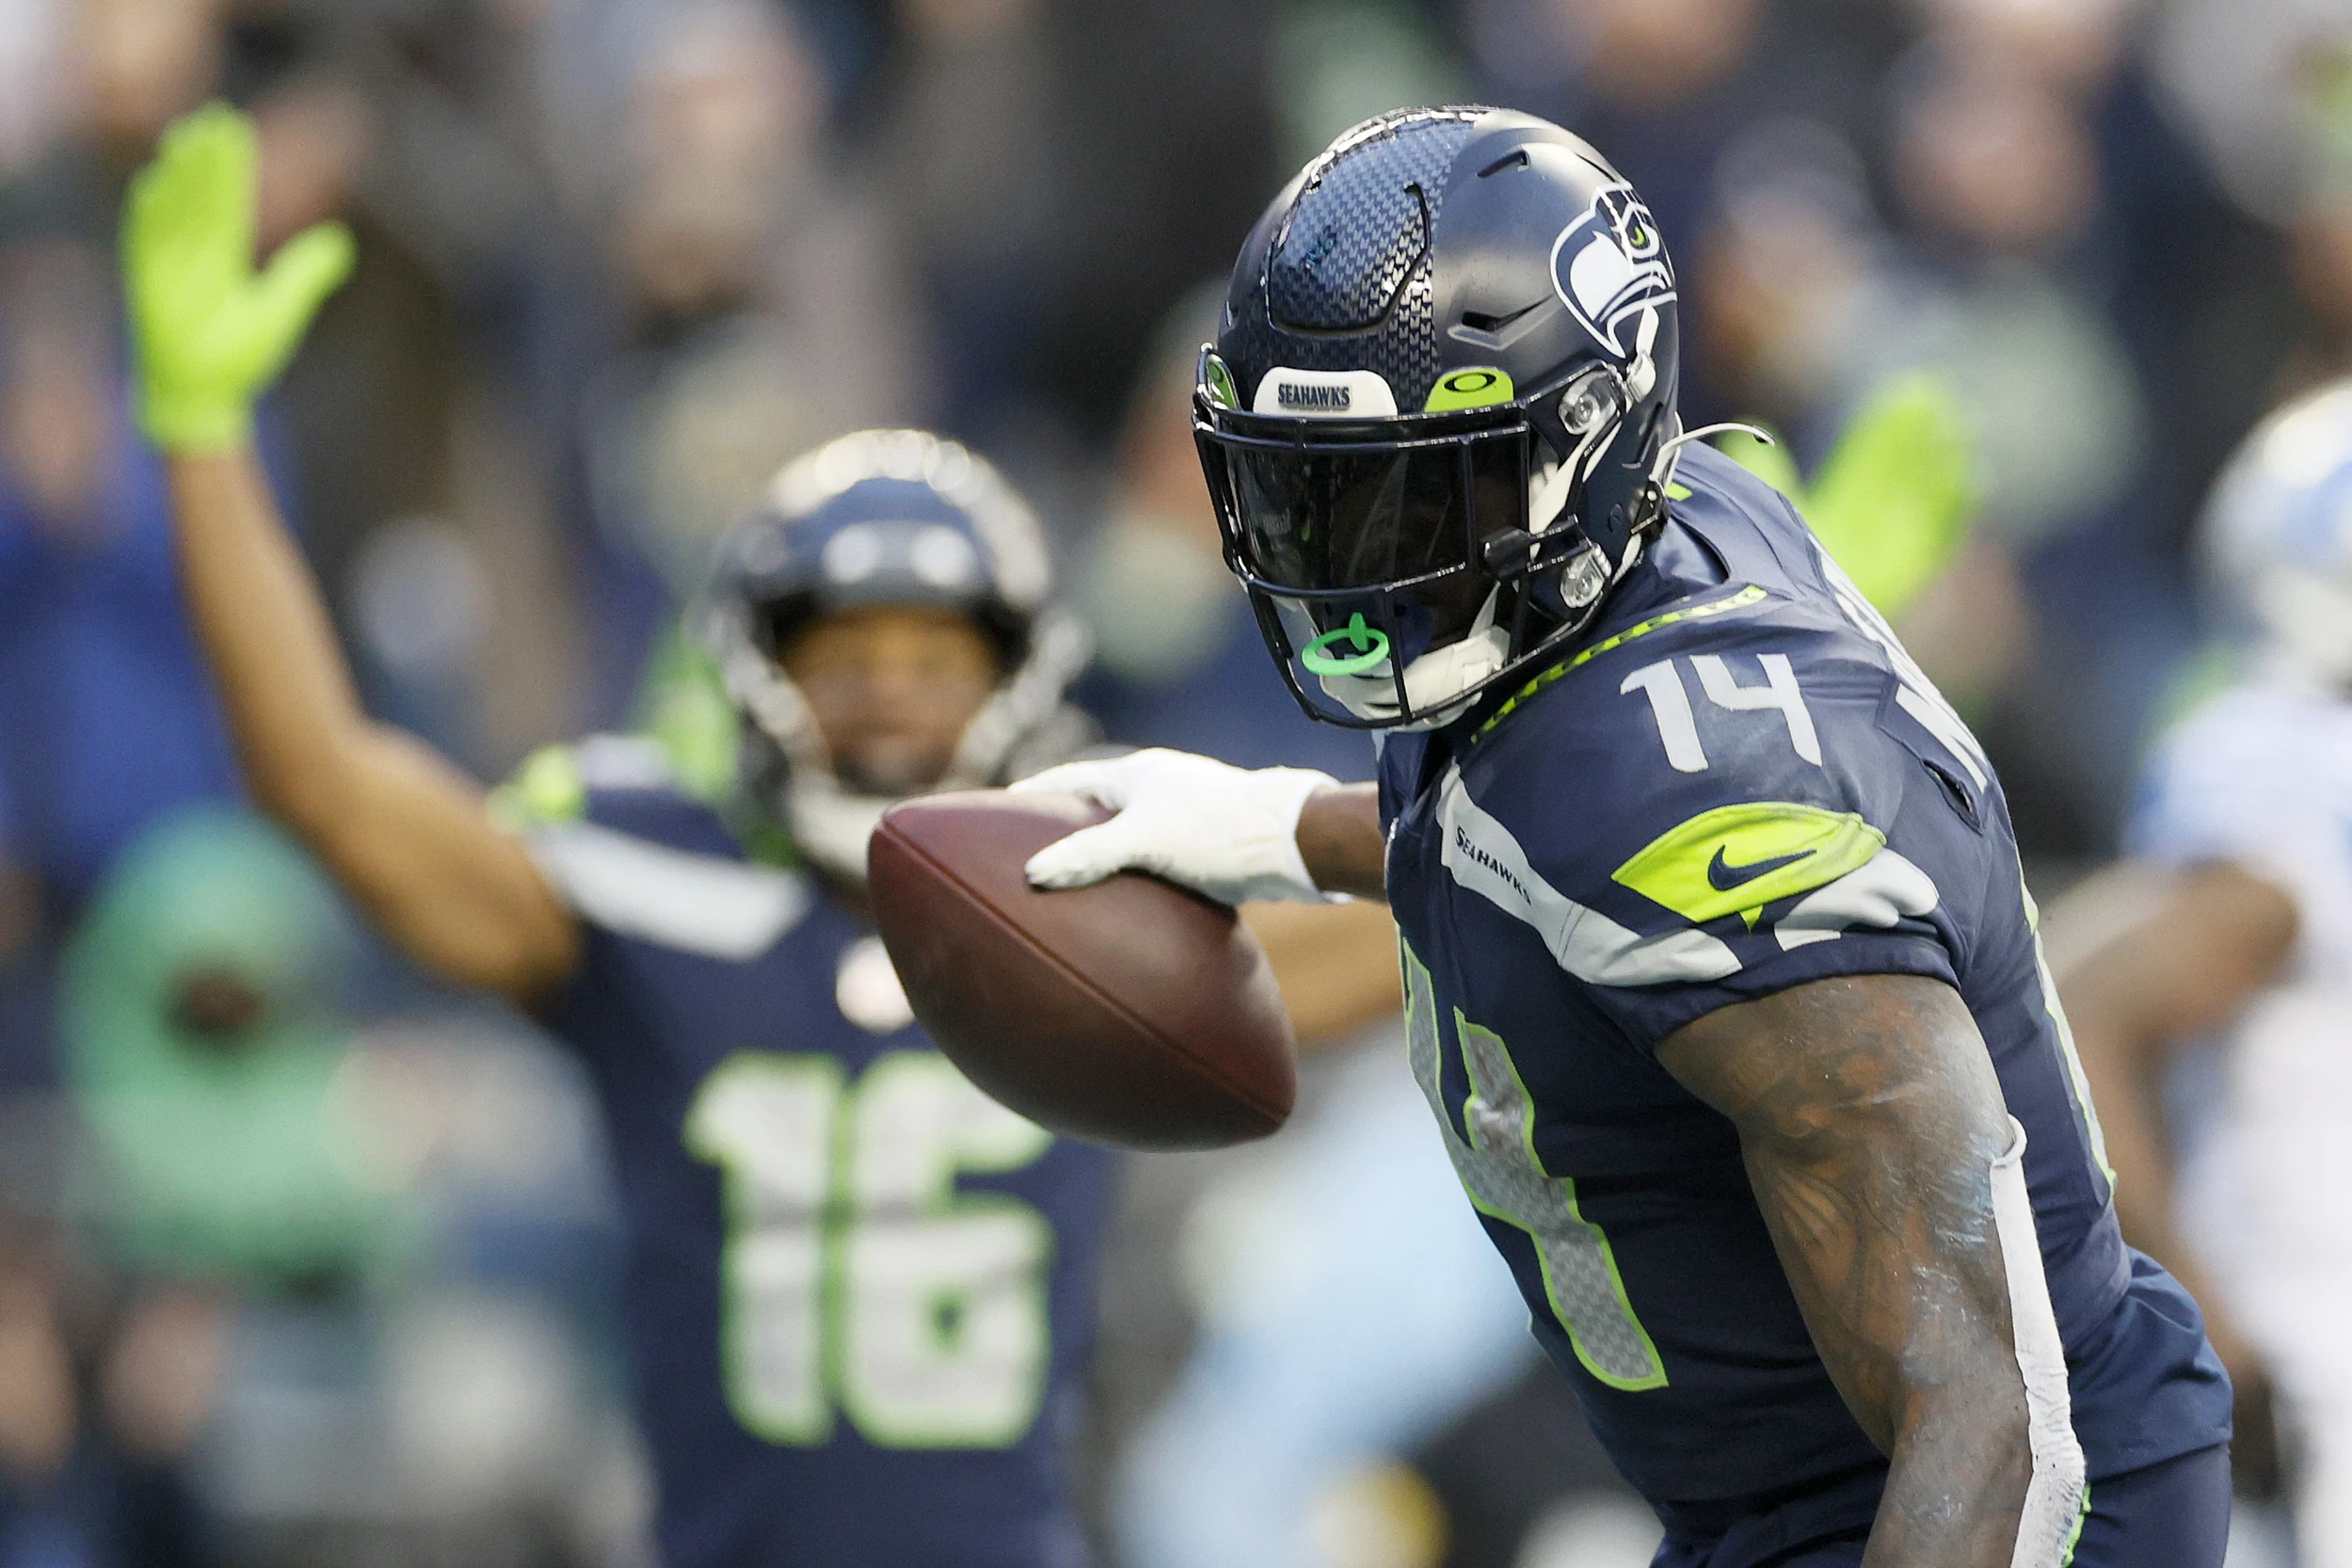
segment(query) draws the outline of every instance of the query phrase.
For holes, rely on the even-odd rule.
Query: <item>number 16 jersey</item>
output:
[[[2230,1393],[2190,1299],[2119,1235],[2096,1119],[2043,964],[2001,791],[1976,742],[1778,494],[1713,452],[1688,448],[1667,525],[1592,632],[1522,688],[1444,731],[1386,741],[1381,775],[1389,896],[1402,934],[1411,1057],[1464,1187],[1530,1304],[1536,1336],[1577,1388],[1597,1435],[1678,1539],[1705,1542],[1770,1518],[1757,1553],[1869,1524],[1884,1464],[1840,1399],[1810,1339],[1746,1178],[1735,1128],[1657,1064],[1658,1043],[1709,1011],[1827,976],[1926,975],[1957,988],[1983,1035],[2010,1112],[2027,1132],[2024,1173],[2070,1386],[2062,1390],[2093,1481],[2227,1440]]]
[[[1080,1568],[1087,1556],[1067,1497],[1066,1468],[1093,1325],[1095,1263],[1110,1167],[1106,1151],[1056,1139],[974,1089],[916,1028],[883,949],[813,877],[752,861],[712,809],[678,790],[650,743],[605,737],[536,758],[501,800],[529,829],[535,855],[581,919],[586,938],[582,966],[543,1015],[585,1062],[600,1100],[629,1238],[625,1317],[641,1423],[657,1477],[657,1532],[664,1568]]]

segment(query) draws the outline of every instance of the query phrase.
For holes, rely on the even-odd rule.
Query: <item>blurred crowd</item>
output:
[[[1647,196],[1683,278],[1687,423],[1758,419],[1813,462],[1872,389],[1926,367],[1957,392],[1977,439],[1981,518],[1964,552],[1903,616],[1905,638],[1994,751],[2038,878],[2107,855],[2150,728],[2201,678],[2188,536],[2216,470],[2265,410],[2352,364],[2352,8],[2333,0],[0,0],[0,1564],[631,1562],[642,1549],[643,1491],[608,1332],[612,1217],[577,1076],[516,1017],[427,987],[377,952],[288,845],[240,810],[234,763],[176,600],[162,465],[131,425],[112,244],[122,186],[170,118],[215,95],[250,106],[259,127],[263,246],[332,215],[356,228],[360,260],[262,418],[263,449],[377,711],[492,779],[547,741],[639,721],[645,671],[721,531],[784,460],[846,430],[896,423],[942,429],[993,456],[1041,506],[1099,652],[1083,692],[1113,738],[1366,776],[1363,744],[1288,712],[1219,557],[1185,412],[1222,270],[1280,180],[1342,127],[1401,102],[1482,101],[1535,110],[1590,136]],[[1450,1368],[1375,1464],[1320,1500],[1316,1538],[1333,1566],[1604,1561],[1638,1518],[1530,1507],[1515,1475],[1607,1480],[1560,1396],[1522,1389],[1522,1347]],[[1106,1305],[1104,1451],[1141,1428],[1174,1478],[1192,1439],[1149,1416],[1179,1370],[1285,1179],[1269,1158],[1145,1168]],[[1341,1063],[1312,1085],[1308,1119],[1367,1095]],[[1118,1509],[1213,1509],[1199,1497],[1128,1498]],[[1480,1448],[1478,1402],[1514,1436]],[[1454,1303],[1427,1323],[1478,1322],[1486,1304]]]

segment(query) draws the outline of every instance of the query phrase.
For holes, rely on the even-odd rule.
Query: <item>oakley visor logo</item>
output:
[[[1673,272],[1652,216],[1629,184],[1604,186],[1582,215],[1560,233],[1552,249],[1551,267],[1556,289],[1576,318],[1598,343],[1620,360],[1631,359],[1635,346],[1626,328],[1646,309],[1677,299]]]

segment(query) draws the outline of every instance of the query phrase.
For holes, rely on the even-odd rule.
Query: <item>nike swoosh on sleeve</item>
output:
[[[1658,837],[1612,873],[1612,879],[1700,926],[1731,914],[1740,915],[1752,930],[1766,905],[1813,890],[1862,867],[1885,845],[1885,836],[1855,813],[1833,811],[1805,803],[1765,801],[1736,804],[1704,811]],[[1736,848],[1742,859],[1733,862],[1729,851]]]
[[[1774,871],[1813,856],[1816,852],[1810,848],[1781,856],[1768,857],[1734,866],[1727,862],[1724,847],[1718,845],[1706,868],[1706,875],[1709,885],[1720,891],[1731,891]]]

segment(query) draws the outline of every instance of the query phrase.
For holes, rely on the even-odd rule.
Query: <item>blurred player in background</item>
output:
[[[2203,700],[2165,738],[2152,760],[2126,841],[2133,861],[2078,889],[2052,918],[2054,963],[2088,1073],[2104,1107],[2125,1233],[2194,1287],[2237,1389],[2243,1479],[2259,1491],[2279,1479],[2269,1390],[2300,1447],[2293,1489],[2304,1568],[2352,1566],[2352,1340],[2345,1333],[2345,1302],[2352,1299],[2352,1236],[2342,1205],[2352,1181],[2352,382],[2339,381],[2284,408],[2251,435],[2216,486],[2203,527],[2208,587],[2236,664],[2230,684]],[[2178,1068],[2191,1047],[2223,1039],[2227,1093],[2193,1105],[2180,1098]]]
[[[1063,1475],[1091,1327],[1092,1269],[1109,1157],[1053,1138],[974,1091],[917,1032],[886,955],[860,920],[865,837],[891,799],[946,784],[990,784],[1074,751],[1086,730],[1061,696],[1079,652],[1041,616],[1048,568],[1033,518],[988,467],[961,448],[915,432],[864,433],[826,446],[779,475],[766,508],[726,540],[708,609],[714,653],[742,718],[743,769],[687,779],[654,743],[604,737],[538,757],[495,803],[438,756],[360,711],[319,600],[250,453],[248,410],[350,262],[348,236],[312,229],[253,272],[251,135],[241,116],[216,105],[178,123],[131,193],[122,239],[146,430],[170,456],[184,585],[256,799],[310,847],[396,944],[431,971],[524,1003],[580,1053],[599,1091],[632,1243],[627,1326],[660,1495],[657,1532],[666,1564],[1059,1565],[1083,1560]]]
[[[1060,767],[1022,787],[1077,791],[1120,812],[1031,859],[1036,884],[1075,888],[1140,866],[1226,901],[1342,891],[1388,899],[1402,933],[1410,1056],[1458,1175],[1606,1448],[1666,1525],[1658,1568],[2217,1568],[2229,1527],[2228,1385],[2186,1293],[2120,1240],[2095,1119],[2044,968],[2002,792],[1976,741],[1781,495],[1683,430],[1675,407],[1679,344],[1673,263],[1640,196],[1584,142],[1528,115],[1467,107],[1394,111],[1347,132],[1277,197],[1243,248],[1216,343],[1202,352],[1194,421],[1228,549],[1275,659],[1312,715],[1382,734],[1378,789],[1240,771],[1168,751]]]

